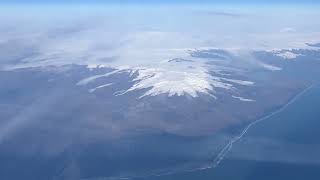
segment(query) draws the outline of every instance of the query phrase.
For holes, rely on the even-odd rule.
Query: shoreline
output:
[[[183,173],[189,173],[206,170],[211,169],[213,169],[219,166],[219,164],[223,161],[225,157],[232,148],[233,144],[237,142],[247,133],[250,128],[258,123],[263,121],[280,113],[287,109],[287,108],[316,85],[317,84],[313,83],[305,88],[300,92],[291,98],[288,102],[278,109],[252,122],[243,129],[240,134],[232,138],[221,150],[218,154],[213,160],[212,165],[196,168],[182,170],[184,169],[177,169],[163,172],[146,174],[145,175],[114,177],[100,177],[96,178],[82,179],[83,180],[98,180],[102,179],[107,180],[123,180],[138,179],[151,177],[155,177],[168,176]]]
[[[214,168],[218,166],[232,148],[233,144],[237,142],[247,133],[250,128],[256,124],[282,112],[286,109],[303,95],[315,86],[315,84],[311,84],[303,90],[297,94],[290,100],[279,109],[275,111],[252,122],[244,128],[239,135],[231,139],[227,145],[221,150],[213,161],[213,165],[211,167],[207,167],[207,169],[212,168]]]

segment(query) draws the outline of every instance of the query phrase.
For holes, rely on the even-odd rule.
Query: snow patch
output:
[[[98,89],[102,88],[107,87],[113,84],[114,83],[109,83],[107,84],[106,84],[93,88],[88,91],[91,93],[92,93]]]
[[[255,84],[253,82],[221,77],[220,78],[217,74],[224,70],[223,67],[217,66],[211,66],[210,73],[204,63],[202,62],[189,61],[185,60],[186,61],[168,61],[158,64],[157,66],[136,68],[135,73],[136,71],[137,75],[134,79],[134,85],[127,90],[116,95],[122,95],[132,91],[141,90],[147,90],[140,98],[148,96],[154,96],[162,94],[166,94],[170,97],[171,96],[181,96],[188,95],[192,97],[197,97],[201,94],[206,94],[216,99],[215,93],[217,89],[223,89],[228,90],[235,89],[235,84],[240,85],[247,86]],[[214,76],[211,72],[212,71],[216,72]]]
[[[288,60],[293,59],[294,59],[298,57],[299,56],[301,56],[301,54],[296,54],[292,52],[288,51],[283,51],[285,52],[276,52],[275,55],[284,59],[290,59]]]
[[[244,98],[239,96],[236,96],[232,95],[232,97],[241,101],[248,102],[253,102],[256,100]]]

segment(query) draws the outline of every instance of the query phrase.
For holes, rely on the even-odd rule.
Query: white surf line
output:
[[[247,132],[250,128],[251,127],[258,123],[284,111],[286,108],[297,100],[299,99],[299,97],[306,93],[309,90],[315,85],[313,84],[306,88],[291,99],[288,103],[284,105],[279,109],[275,111],[270,114],[263,117],[251,123],[237,136],[230,140],[230,141],[220,152],[214,160],[211,168],[213,168],[217,167],[227,154],[232,148],[233,144],[240,140]]]
[[[277,114],[278,114],[286,109],[286,108],[297,100],[304,94],[313,87],[314,87],[314,83],[293,97],[289,102],[284,105],[279,109],[251,123],[237,136],[230,140],[230,142],[218,153],[217,157],[213,160],[213,164],[211,165],[201,167],[197,168],[188,169],[180,170],[182,169],[175,170],[159,173],[153,173],[142,175],[132,176],[112,177],[102,177],[98,178],[82,179],[83,180],[123,180],[138,179],[142,179],[150,177],[159,177],[164,176],[173,175],[181,173],[187,173],[201,171],[209,169],[216,168],[223,159],[232,148],[233,144],[242,138],[252,126]]]

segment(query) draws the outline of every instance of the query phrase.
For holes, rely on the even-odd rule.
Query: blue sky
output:
[[[165,4],[172,3],[199,3],[230,4],[228,3],[235,4],[309,4],[311,5],[316,3],[317,5],[320,1],[320,0],[0,0],[0,3],[16,3],[20,4],[39,3],[91,3],[149,3],[167,3]]]

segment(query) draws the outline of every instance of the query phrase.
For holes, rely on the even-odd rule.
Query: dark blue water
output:
[[[301,96],[292,104],[280,113],[265,120],[251,127],[246,135],[239,141],[235,143],[232,149],[225,159],[216,168],[193,172],[184,172],[172,175],[142,178],[142,179],[177,180],[188,180],[195,179],[204,180],[208,179],[231,180],[299,180],[303,179],[314,180],[320,180],[320,112],[320,85],[314,87]]]

